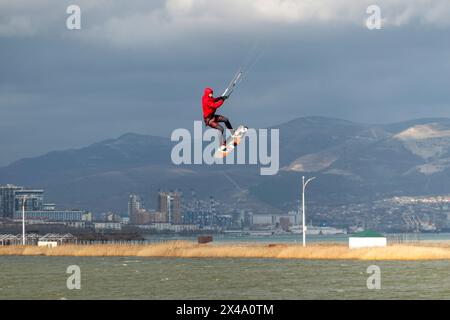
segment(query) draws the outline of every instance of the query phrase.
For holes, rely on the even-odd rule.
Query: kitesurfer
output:
[[[210,88],[205,88],[204,93],[202,100],[203,116],[205,124],[210,127],[219,130],[221,133],[221,150],[226,150],[226,142],[224,134],[225,129],[223,127],[220,123],[224,123],[227,129],[229,129],[232,134],[234,134],[234,131],[230,122],[228,118],[222,115],[216,114],[216,110],[222,106],[224,102],[228,97],[227,96],[213,97],[213,90]]]

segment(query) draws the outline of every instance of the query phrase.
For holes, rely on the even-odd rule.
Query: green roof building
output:
[[[372,230],[366,230],[355,234],[349,237],[349,248],[356,248],[379,247],[383,247],[387,246],[387,238],[382,234]]]
[[[366,230],[357,233],[351,236],[354,237],[385,237],[382,234],[372,230]]]

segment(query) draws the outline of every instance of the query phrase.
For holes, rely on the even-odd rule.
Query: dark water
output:
[[[260,259],[181,259],[177,258],[95,257],[46,257],[2,256],[0,260],[0,299],[7,299],[450,299],[450,261],[408,262],[385,261],[381,262],[290,260]],[[78,265],[81,270],[81,290],[67,290],[66,281],[70,275],[65,273],[68,265]],[[369,265],[378,265],[381,270],[381,290],[368,290],[366,282],[369,275],[366,271]]]

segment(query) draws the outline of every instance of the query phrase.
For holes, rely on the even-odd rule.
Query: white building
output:
[[[52,248],[57,247],[58,243],[57,241],[38,241],[38,246],[41,247],[47,247]]]
[[[349,237],[349,248],[352,249],[360,248],[375,247],[386,247],[387,245],[387,238],[379,233],[372,231],[367,230],[369,231],[364,231],[353,235],[353,236]]]
[[[139,225],[138,227],[142,229],[154,230],[163,231],[181,232],[192,231],[196,231],[198,230],[198,226],[193,224],[180,224],[160,223],[152,223],[154,224],[144,225]]]
[[[117,222],[94,222],[94,228],[96,231],[99,230],[121,230],[122,228],[121,223]]]
[[[67,226],[75,228],[85,228],[86,226],[86,221],[70,221],[65,223],[63,223]]]
[[[249,216],[250,224],[253,225],[274,225],[278,223],[280,223],[280,219],[284,219],[283,218],[288,220],[290,224],[297,224],[299,221],[298,215],[294,214],[253,214]]]

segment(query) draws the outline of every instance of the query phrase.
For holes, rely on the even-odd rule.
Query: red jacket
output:
[[[224,100],[219,98],[209,97],[209,94],[214,92],[211,88],[206,88],[203,95],[202,100],[203,115],[204,119],[205,119],[214,115],[216,111],[216,109],[220,107],[223,104]]]

